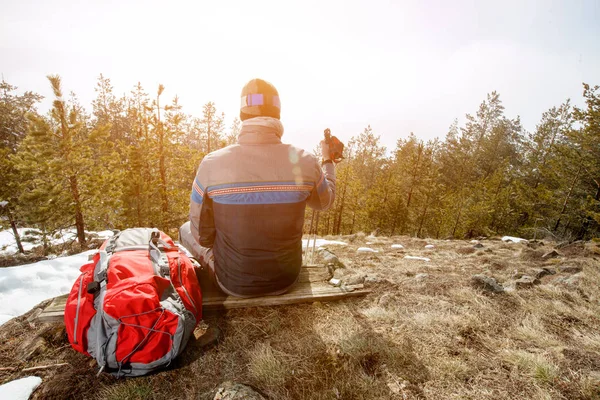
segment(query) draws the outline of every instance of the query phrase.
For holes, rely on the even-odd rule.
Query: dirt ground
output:
[[[70,349],[63,326],[28,322],[31,312],[0,326],[0,383],[33,374],[44,379],[32,399],[212,399],[218,386],[227,380],[248,384],[270,399],[600,399],[600,248],[597,242],[577,243],[561,246],[551,242],[511,243],[487,239],[478,244],[467,241],[424,240],[405,237],[384,238],[359,235],[329,238],[347,241],[348,246],[328,245],[346,267],[335,272],[346,281],[363,281],[372,292],[365,297],[333,302],[234,310],[205,315],[204,326],[218,327],[223,335],[219,343],[206,348],[192,338],[181,357],[167,369],[142,378],[117,379],[105,374],[96,377],[96,362]],[[497,293],[472,275],[494,278],[505,290]],[[61,363],[68,364],[25,373],[23,368]],[[367,246],[379,252],[357,252],[357,248]],[[406,255],[424,257],[431,261],[405,259]],[[392,248],[391,244],[403,244],[403,249]],[[558,254],[544,256],[555,248]]]

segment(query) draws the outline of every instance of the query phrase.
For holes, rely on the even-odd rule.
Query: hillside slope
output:
[[[31,398],[88,398],[128,399],[143,398],[212,399],[219,384],[228,380],[250,384],[271,399],[518,399],[600,399],[600,249],[596,243],[577,243],[562,247],[549,243],[507,243],[497,240],[482,240],[479,244],[463,241],[428,241],[404,237],[367,237],[360,235],[331,238],[348,242],[348,246],[332,245],[328,247],[346,267],[336,270],[336,276],[348,282],[363,281],[373,292],[365,298],[326,303],[234,310],[205,316],[205,326],[218,326],[223,336],[218,345],[207,348],[192,340],[181,358],[167,370],[137,379],[118,380],[104,374],[97,378],[95,362],[69,348],[63,326],[38,324],[27,320],[35,310],[0,326],[0,383],[35,374],[44,380]],[[32,372],[21,372],[24,367],[68,363]],[[408,256],[423,257],[431,261],[404,258]],[[356,251],[363,246],[378,252]],[[557,254],[547,254],[556,248]]]

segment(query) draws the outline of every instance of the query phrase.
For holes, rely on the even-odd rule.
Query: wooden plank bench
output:
[[[225,295],[221,292],[212,288],[203,288],[203,310],[227,309],[253,307],[291,304],[320,301],[320,302],[337,300],[357,296],[362,296],[370,292],[361,285],[342,285],[336,288],[327,282],[332,277],[326,267],[312,265],[302,266],[298,282],[289,292],[276,296],[268,296],[249,298],[241,298]],[[64,310],[68,295],[64,295],[55,298],[37,317],[38,322],[63,322]]]

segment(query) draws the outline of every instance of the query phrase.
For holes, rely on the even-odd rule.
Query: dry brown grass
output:
[[[373,292],[366,297],[337,302],[238,310],[206,316],[206,323],[220,327],[224,337],[218,346],[203,350],[192,340],[180,359],[167,370],[143,378],[118,380],[106,375],[95,377],[96,368],[90,360],[68,348],[63,328],[48,326],[30,327],[23,316],[0,328],[0,366],[28,366],[67,361],[71,367],[36,372],[44,381],[33,398],[93,398],[126,399],[134,398],[212,399],[219,383],[229,380],[251,385],[270,399],[600,399],[600,261],[588,243],[559,249],[561,258],[545,261],[540,257],[552,248],[551,242],[533,250],[525,245],[483,240],[484,248],[476,250],[466,241],[424,240],[404,237],[386,238],[357,234],[349,245],[330,248],[353,273],[367,276],[367,285]],[[543,277],[540,285],[492,296],[469,285],[471,274],[487,274],[502,284],[543,264],[556,269],[562,265],[577,265],[583,268],[576,281],[563,282],[573,274],[559,273]],[[18,361],[23,355],[25,344],[41,332],[43,347],[29,359]],[[0,383],[22,376],[19,372],[0,371]],[[375,254],[357,254],[356,248],[367,245],[380,251]],[[405,260],[404,255],[428,257],[430,262]],[[393,243],[403,243],[405,250],[390,249]],[[423,248],[427,243],[436,246],[430,250]]]

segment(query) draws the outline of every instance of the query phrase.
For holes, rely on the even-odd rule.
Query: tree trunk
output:
[[[425,218],[428,209],[429,203],[429,195],[427,195],[426,200],[426,202],[423,213],[422,213],[418,230],[417,235],[417,237],[421,237],[421,233]]]
[[[84,226],[84,222],[79,191],[77,177],[73,175],[69,177],[70,185],[75,207],[75,221],[78,241],[81,249],[85,248],[86,244]]]
[[[462,196],[461,197],[459,200],[460,203],[457,215],[453,229],[452,234],[452,238],[455,238],[455,234],[459,223],[463,207]]]
[[[344,184],[340,201],[340,206],[337,224],[334,228],[334,234],[338,234],[337,235],[341,234],[341,225],[343,214],[344,207],[345,203],[345,197],[347,186],[347,184]],[[335,225],[335,220],[334,223]]]
[[[567,204],[569,200],[574,187],[579,177],[582,168],[581,164],[571,184],[568,192],[566,197],[565,197],[561,211],[557,220],[554,227],[553,231],[556,232],[558,229],[563,215],[566,210]]]
[[[585,219],[584,222],[581,227],[577,236],[577,240],[583,240],[591,223],[592,223],[593,219],[589,214]],[[598,201],[600,200],[600,186],[599,182],[595,180],[597,187],[596,193],[594,197],[595,200]]]
[[[17,244],[18,249],[21,254],[25,253],[24,252],[16,224],[12,216],[12,212],[10,210],[6,210],[8,211],[8,216],[11,227]]]

